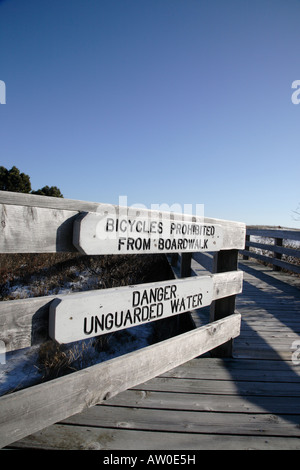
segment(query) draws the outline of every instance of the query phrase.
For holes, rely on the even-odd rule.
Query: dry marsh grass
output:
[[[75,291],[106,288],[172,279],[173,275],[164,255],[90,256],[84,256],[74,253],[53,253],[49,254],[0,254],[0,300],[5,301],[19,298],[41,296],[57,294],[62,290]],[[44,381],[67,374],[90,365],[93,359],[92,355],[109,349],[112,337],[120,342],[129,343],[135,340],[134,335],[129,329],[92,338],[89,342],[78,342],[67,345],[62,345],[54,341],[50,340],[41,345],[38,352],[38,359],[35,365]],[[174,335],[186,328],[184,315],[171,318],[151,323],[152,332],[149,338],[150,344]]]

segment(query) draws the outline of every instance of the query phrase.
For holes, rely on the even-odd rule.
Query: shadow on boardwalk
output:
[[[270,413],[275,415],[284,414],[284,419],[300,426],[300,365],[292,361],[293,343],[300,340],[300,289],[295,285],[287,283],[288,275],[274,272],[264,266],[249,262],[241,262],[240,268],[244,273],[243,293],[237,297],[236,308],[242,315],[241,335],[234,342],[234,359],[224,363],[237,387],[237,392],[258,407],[263,406],[266,413]],[[248,373],[244,375],[245,379],[241,380],[240,370],[232,365],[241,361],[247,368]]]

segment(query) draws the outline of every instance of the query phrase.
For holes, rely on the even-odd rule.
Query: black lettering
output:
[[[156,293],[157,289],[153,290],[154,289],[150,289],[149,296],[149,301],[148,299],[149,304],[151,302],[155,302],[156,300]]]
[[[134,249],[134,239],[132,238],[128,238],[127,241],[127,249],[129,249],[129,246],[133,251]]]
[[[128,309],[124,320],[124,324],[123,326],[125,327],[127,323],[128,321],[131,325],[133,321],[132,320],[131,313],[129,309]]]
[[[163,305],[162,303],[158,303],[157,306],[157,316],[158,318],[162,316],[163,314]]]
[[[119,226],[119,231],[124,232],[128,231],[127,230],[127,221],[128,220],[124,219],[120,221]]]
[[[140,302],[140,292],[138,291],[134,291],[133,293],[132,306],[137,306]]]
[[[143,228],[143,226],[142,221],[137,221],[136,226],[136,230],[137,232],[141,232]]]
[[[162,287],[158,288],[156,290],[157,295],[156,296],[155,301],[160,301],[164,299],[165,291]],[[165,290],[167,288],[166,286]]]
[[[128,221],[131,229],[131,233],[133,230],[133,228],[136,222],[135,220],[132,221],[130,220]]]
[[[176,251],[177,247],[176,244],[176,240],[173,240],[171,245],[171,249],[175,249]]]
[[[172,285],[171,288],[171,293],[172,297],[176,297],[176,293],[177,287],[176,285]]]
[[[87,323],[88,319],[86,316],[84,319],[84,334],[90,335],[92,332],[94,328],[94,319],[93,315],[90,319],[90,328],[88,331],[87,327]]]
[[[95,334],[96,334],[98,330],[98,325],[99,327],[102,332],[104,328],[103,315],[101,317],[101,322],[98,316],[95,316]]]
[[[122,326],[123,322],[123,312],[122,310],[118,316],[118,312],[115,312],[115,325],[118,329],[119,328]],[[119,320],[118,322],[118,318],[119,316]]]
[[[118,250],[120,251],[122,246],[125,244],[125,239],[126,241],[125,237],[120,237],[118,243]]]
[[[192,295],[187,296],[187,299],[188,303],[187,308],[190,308],[190,302]]]
[[[112,313],[108,313],[106,317],[105,318],[105,326],[106,330],[110,330],[113,326],[114,321],[114,317]],[[96,318],[98,318],[97,316]]]
[[[151,240],[150,238],[148,239],[144,239],[143,242],[143,249],[146,250],[150,249],[151,247]]]
[[[114,229],[114,219],[110,218],[107,219],[106,227],[106,231],[108,232],[112,232]]]
[[[144,306],[143,308],[142,306],[142,321],[147,321],[149,313],[148,312],[149,309],[148,306]]]
[[[134,323],[138,322],[136,321],[141,322],[141,318],[140,317],[141,313],[141,309],[140,307],[136,307],[134,310]]]
[[[175,299],[177,300],[171,300],[171,312],[173,313],[177,313],[179,305],[179,299]]]
[[[149,315],[148,319],[149,321],[155,318],[155,306],[156,306],[155,304],[151,304],[150,307],[149,311]]]

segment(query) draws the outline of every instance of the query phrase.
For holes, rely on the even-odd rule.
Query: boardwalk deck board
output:
[[[236,308],[242,315],[241,335],[234,341],[233,358],[222,359],[205,356],[194,359],[147,382],[120,393],[103,404],[96,406],[12,444],[10,448],[138,450],[143,449],[157,450],[246,449],[300,449],[300,365],[292,361],[292,343],[300,338],[300,300],[299,277],[277,272],[250,260],[241,262],[239,268],[244,271],[244,292],[236,297]],[[197,311],[193,314],[200,325],[208,322],[207,308],[196,317]]]

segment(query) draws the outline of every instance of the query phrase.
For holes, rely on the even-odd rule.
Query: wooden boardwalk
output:
[[[277,272],[251,261],[240,261],[240,267],[244,272],[244,282],[243,293],[237,297],[236,308],[242,315],[241,335],[234,341],[234,355],[232,359],[219,359],[204,355],[134,388],[121,393],[114,398],[14,443],[8,448],[128,450],[175,450],[230,449],[300,449],[300,278]],[[208,321],[207,310],[203,309],[203,313],[195,320],[202,324]],[[298,340],[299,355],[296,349]]]

